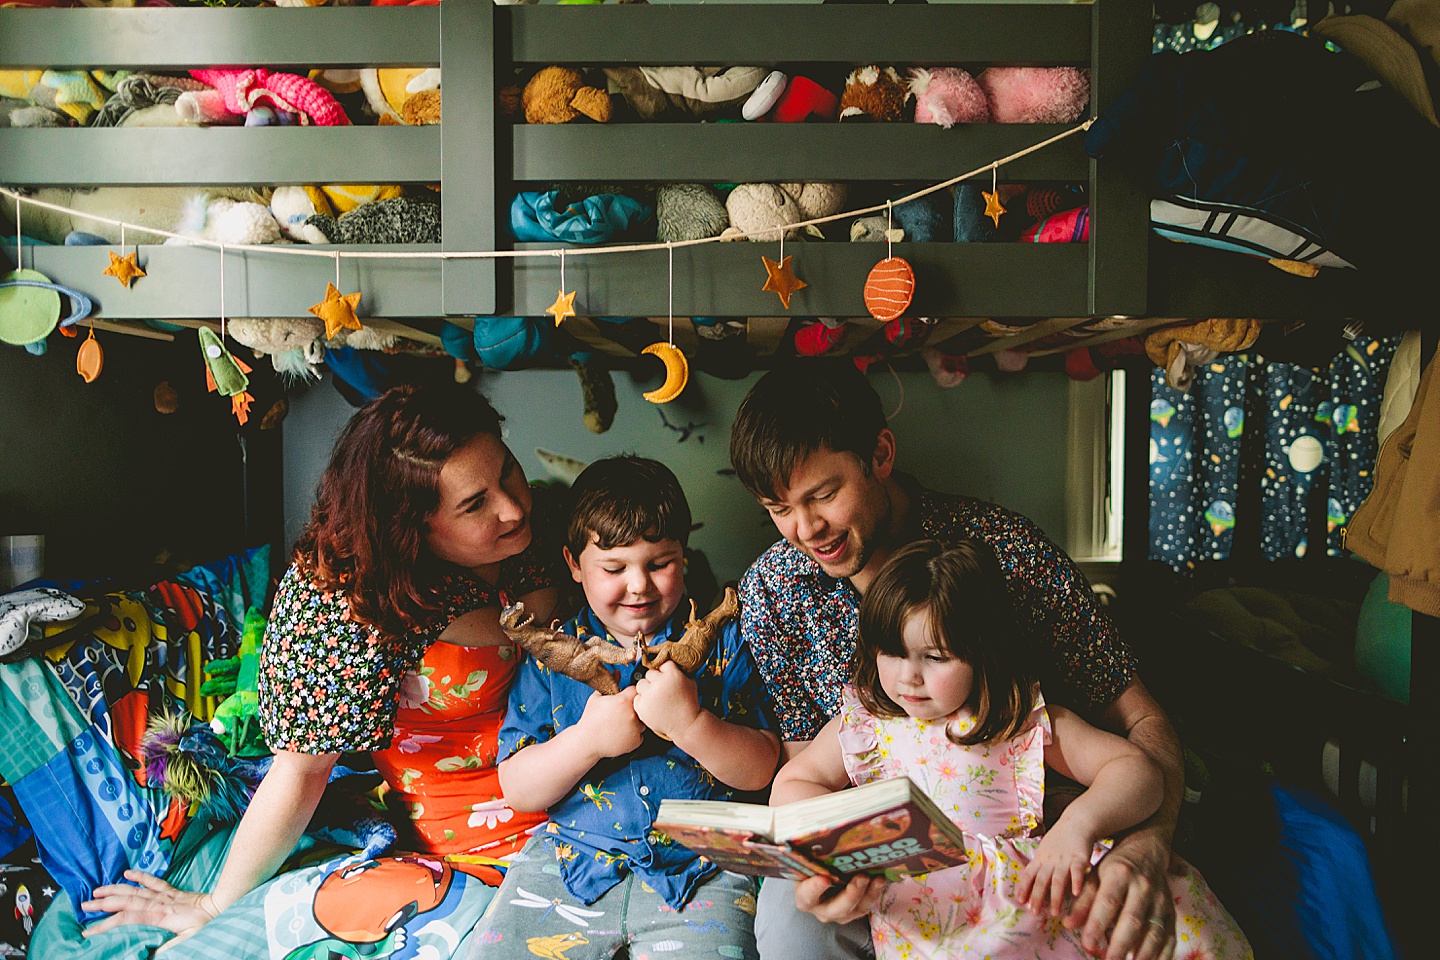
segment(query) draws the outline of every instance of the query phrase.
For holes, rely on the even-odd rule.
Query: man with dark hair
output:
[[[1106,946],[1106,960],[1153,960],[1169,955],[1175,918],[1165,877],[1183,786],[1182,750],[1166,715],[1136,676],[1136,663],[1074,563],[1030,521],[993,503],[924,489],[914,478],[896,471],[896,438],[886,425],[879,397],[853,365],[811,361],[764,375],[743,400],[732,431],[731,460],[739,478],[766,509],[783,537],[749,568],[741,583],[742,635],[770,691],[787,759],[800,751],[839,709],[841,688],[850,678],[861,596],[894,550],[921,537],[949,541],[968,537],[987,542],[1002,564],[1015,610],[1046,658],[1038,670],[1045,690],[1145,750],[1166,772],[1166,799],[1157,815],[1115,843],[1069,908],[1066,924],[1079,931],[1088,950]],[[768,881],[762,887],[756,930],[762,960],[800,960],[861,955],[869,951],[867,916],[884,884],[856,880],[837,892],[816,877],[799,884]]]

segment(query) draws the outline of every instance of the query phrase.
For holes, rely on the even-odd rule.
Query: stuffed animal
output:
[[[116,89],[91,121],[94,127],[142,126],[193,126],[196,122],[183,117],[175,106],[182,93],[208,89],[203,83],[188,77],[173,77],[155,74],[133,73],[121,80]]]
[[[409,197],[398,197],[366,204],[338,217],[317,213],[307,218],[301,232],[308,239],[308,228],[314,228],[323,239],[313,242],[355,244],[378,244],[440,243],[441,237],[441,215],[439,204]]]
[[[0,96],[28,102],[66,116],[79,125],[88,125],[129,71],[112,71],[0,70]]]
[[[201,195],[194,195],[187,201],[185,214],[177,231],[185,237],[235,245],[277,243],[281,238],[280,226],[265,203],[238,201],[223,197],[208,199]],[[187,239],[168,238],[165,244],[185,244]]]
[[[795,76],[790,79],[775,106],[771,118],[774,122],[787,123],[803,122],[813,118],[822,121],[836,121],[839,108],[839,98],[831,91],[815,81],[804,76]]]
[[[32,192],[36,199],[77,211],[77,216],[28,204],[24,210],[22,224],[24,236],[52,244],[61,245],[72,232],[90,233],[113,245],[120,242],[120,228],[91,218],[99,217],[180,233],[196,197],[207,200],[224,197],[234,200],[264,203],[269,197],[251,187],[186,187],[146,186],[141,187],[103,187],[91,189],[61,188],[43,188]],[[131,229],[125,238],[131,243],[157,242],[155,237]],[[14,232],[14,201],[5,200],[0,204]]]
[[[1000,123],[1072,123],[1084,115],[1089,99],[1089,70],[1072,67],[991,67],[981,72],[976,81],[985,94],[992,121]]]
[[[580,71],[568,67],[548,66],[536,73],[525,86],[520,100],[527,123],[568,123],[584,117],[599,123],[609,122],[613,114],[612,104],[606,91],[586,84]]]
[[[222,95],[226,109],[230,114],[243,116],[254,106],[263,104],[300,114],[305,122],[323,126],[350,124],[349,118],[331,93],[308,77],[256,68],[252,69],[206,69],[190,71],[192,77],[212,87]]]
[[[273,368],[288,380],[319,380],[318,366],[323,358],[324,323],[315,316],[302,317],[286,318],[232,318],[228,324],[228,333],[231,338],[252,350],[258,359],[269,354]]]
[[[727,210],[712,187],[701,184],[687,183],[664,184],[658,189],[656,199],[657,239],[665,242],[700,239],[720,235],[729,223]]]
[[[749,239],[756,241],[778,241],[781,228],[794,223],[837,213],[843,208],[847,194],[845,184],[817,183],[742,184],[734,188],[727,199],[726,206],[731,225],[721,236],[749,234]],[[817,227],[808,227],[806,232],[823,237],[823,232]],[[786,238],[798,235],[796,230],[786,230]]]
[[[907,119],[907,109],[911,104],[911,91],[894,68],[869,65],[855,70],[847,78],[845,88],[840,98],[840,121],[900,122]]]
[[[915,101],[915,123],[933,123],[948,129],[956,123],[977,123],[990,121],[990,111],[984,90],[968,72],[957,67],[940,67],[936,68],[912,68],[909,72],[908,88]]]
[[[724,116],[740,116],[744,105],[768,74],[764,67],[623,66],[604,69],[611,90],[620,94],[641,120],[712,119]]]
[[[380,125],[420,125],[440,123],[440,104],[441,70],[437,68],[368,68],[358,71],[359,84],[365,95],[368,107],[377,117]]]

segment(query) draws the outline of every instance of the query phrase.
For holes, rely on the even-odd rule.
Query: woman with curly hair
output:
[[[502,602],[519,599],[543,623],[554,613],[565,517],[542,491],[531,491],[521,467],[500,437],[501,418],[484,397],[467,389],[400,386],[369,402],[343,428],[319,485],[316,505],[276,593],[260,659],[259,704],[263,732],[276,757],[233,836],[224,868],[208,893],[185,892],[140,871],[126,871],[132,883],[101,886],[82,908],[112,913],[86,935],[125,923],[152,923],[188,937],[273,874],[294,848],[309,823],[340,753],[368,750],[413,829],[400,845],[433,856],[462,854],[462,868],[494,886],[500,874],[475,864],[496,863],[520,848],[543,815],[517,813],[504,804],[495,770],[496,739],[518,657],[497,620]]]

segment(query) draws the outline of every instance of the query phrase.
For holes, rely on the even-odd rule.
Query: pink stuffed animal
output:
[[[915,123],[935,123],[947,129],[957,123],[972,123],[987,122],[991,119],[985,93],[969,73],[957,67],[937,67],[933,68],[911,68],[909,72],[909,88],[915,99]]]
[[[1089,100],[1089,70],[1071,67],[991,67],[981,72],[976,79],[987,99],[992,121],[1002,123],[1072,123],[1083,115]]]
[[[278,109],[300,114],[303,122],[325,126],[350,124],[349,118],[334,97],[322,87],[307,78],[295,74],[272,72],[262,68],[249,69],[207,69],[190,71],[193,77],[215,88],[223,96],[225,109],[232,114],[243,116],[256,105],[267,104]]]

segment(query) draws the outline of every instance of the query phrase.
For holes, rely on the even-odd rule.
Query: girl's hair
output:
[[[1019,733],[1036,703],[1036,678],[1030,638],[1019,628],[1009,599],[1005,577],[993,553],[981,542],[964,538],[948,547],[935,540],[923,540],[907,545],[890,557],[862,599],[854,681],[862,704],[877,716],[903,716],[906,712],[886,695],[878,679],[877,656],[907,656],[901,630],[910,616],[928,611],[933,647],[969,664],[974,672],[971,704],[978,722],[967,735],[946,731],[952,741],[963,746],[1008,740]]]
[[[436,593],[444,568],[423,546],[428,519],[439,506],[439,474],[448,457],[473,438],[484,433],[499,438],[501,417],[483,396],[467,388],[400,385],[369,402],[349,420],[337,440],[320,482],[310,520],[296,543],[294,559],[301,570],[324,590],[344,589],[352,616],[390,638],[402,636],[440,607]]]

